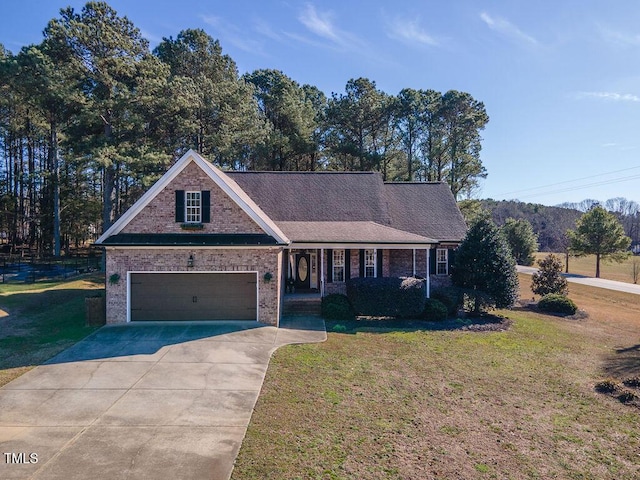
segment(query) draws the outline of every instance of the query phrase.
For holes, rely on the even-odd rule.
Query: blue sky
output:
[[[313,84],[328,94],[342,92],[349,78],[368,77],[387,93],[397,94],[403,87],[467,91],[484,104],[491,119],[483,134],[482,160],[489,174],[478,194],[479,198],[513,199],[550,205],[589,198],[601,200],[620,196],[640,202],[640,4],[634,0],[605,1],[573,0],[418,1],[332,1],[112,0],[107,3],[134,22],[153,47],[164,37],[175,36],[185,28],[201,28],[220,41],[224,51],[235,60],[241,73],[261,68],[277,68],[301,84]],[[79,11],[86,2],[63,0],[2,0],[0,7],[0,43],[15,53],[26,44],[39,43],[46,23],[68,4]]]

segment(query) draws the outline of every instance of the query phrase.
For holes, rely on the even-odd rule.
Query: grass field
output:
[[[35,366],[40,364],[86,336],[97,327],[85,327],[85,297],[92,295],[104,288],[104,276],[93,274],[71,281],[30,284],[0,284],[0,387]]]
[[[637,266],[638,272],[640,272],[640,256],[631,256],[622,263],[608,262],[601,260],[601,273],[600,278],[630,283],[634,283],[633,274],[632,275],[634,261]],[[596,260],[595,256],[592,255],[583,257],[569,257],[569,273],[593,277],[595,276]],[[548,255],[548,252],[537,252],[536,259],[541,259]],[[556,253],[556,255],[561,258],[563,265],[565,261],[565,255]],[[640,276],[637,281],[640,282]]]
[[[589,317],[575,320],[541,315],[524,309],[502,312],[513,320],[513,326],[506,332],[429,331],[411,330],[330,332],[326,343],[281,348],[275,353],[232,476],[234,480],[261,478],[296,479],[554,479],[640,479],[640,410],[594,391],[594,384],[606,377],[624,378],[640,374],[640,297],[573,284],[570,295]],[[524,298],[531,298],[529,277],[521,277]]]

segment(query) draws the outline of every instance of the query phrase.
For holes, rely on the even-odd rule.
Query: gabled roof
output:
[[[109,237],[119,234],[128,223],[137,215],[166,187],[192,162],[193,162],[210,177],[213,182],[217,185],[253,220],[259,225],[266,234],[274,238],[277,244],[289,244],[289,240],[280,229],[244,191],[238,185],[233,179],[204,159],[193,150],[189,150],[136,202],[95,242],[99,245],[104,244]]]
[[[329,243],[338,235],[331,230],[339,227],[340,222],[369,222],[422,237],[422,241],[459,242],[465,237],[467,227],[447,184],[430,182],[384,183],[380,173],[365,172],[227,172],[229,176],[280,226],[290,239],[297,242],[303,240],[296,235],[308,236],[312,228],[315,232],[314,236],[319,242],[322,227],[326,227],[322,238]],[[329,222],[324,225],[297,226],[292,230],[289,222]],[[354,223],[351,238],[359,231],[368,238],[371,228],[360,230]]]
[[[440,182],[425,183],[415,182],[395,182],[384,184],[389,214],[392,219],[391,226],[395,228],[437,239],[442,242],[460,242],[466,236],[467,226],[448,185]]]

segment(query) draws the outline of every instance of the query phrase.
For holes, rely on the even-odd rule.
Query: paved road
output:
[[[568,282],[581,284],[595,287],[602,288],[640,295],[640,285],[603,279],[588,277],[572,274],[563,274]],[[518,273],[519,272],[527,274],[532,274],[538,270],[536,267],[517,266]]]
[[[155,324],[106,326],[42,365],[0,388],[0,479],[101,480],[106,479],[165,480],[223,480],[229,478],[261,388],[272,352],[282,345],[323,341],[327,338],[322,319],[307,317],[288,321],[280,328],[245,322],[206,324]]]

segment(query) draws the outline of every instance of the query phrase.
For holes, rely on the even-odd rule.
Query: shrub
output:
[[[595,390],[600,393],[608,394],[612,394],[618,391],[619,387],[615,380],[609,379],[599,382],[595,386]]]
[[[321,314],[325,319],[342,320],[352,319],[354,315],[353,310],[349,301],[345,295],[337,294],[331,294],[322,298],[321,307]]]
[[[463,304],[464,295],[462,291],[455,287],[443,287],[432,290],[430,297],[433,299],[438,300],[446,307],[448,316],[455,316],[458,310]]]
[[[548,256],[538,262],[539,270],[532,275],[532,282],[531,289],[535,294],[543,296],[549,294],[553,294],[568,295],[568,289],[567,281],[561,274],[563,266],[561,260],[553,254],[549,254]]]
[[[411,277],[406,278],[388,277],[381,278],[353,278],[347,282],[347,295],[356,315],[372,316],[417,317],[423,312],[425,301],[425,280]]]
[[[538,309],[542,311],[547,312],[571,315],[575,314],[577,310],[576,304],[570,299],[562,295],[554,294],[547,294],[538,303]]]
[[[623,384],[628,387],[636,388],[640,388],[640,376],[636,376],[627,379],[623,381]]]
[[[422,317],[427,320],[432,321],[438,321],[446,319],[448,315],[448,311],[446,306],[439,300],[434,298],[430,298],[425,300],[425,305]]]
[[[628,391],[626,391],[622,393],[616,398],[622,403],[629,403],[634,401],[638,399],[638,397],[635,393]]]

